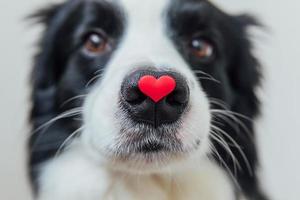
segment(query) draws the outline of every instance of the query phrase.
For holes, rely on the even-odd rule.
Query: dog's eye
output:
[[[193,54],[197,56],[198,58],[203,59],[209,59],[213,56],[214,52],[214,50],[213,45],[209,42],[201,38],[193,38],[190,43],[190,47],[192,50]]]
[[[100,53],[104,51],[106,49],[107,45],[107,40],[105,36],[103,34],[94,32],[89,34],[86,37],[84,46],[87,51],[93,53]]]

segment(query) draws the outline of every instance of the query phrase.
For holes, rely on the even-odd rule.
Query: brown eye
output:
[[[107,40],[102,34],[98,33],[90,33],[86,38],[84,46],[87,51],[93,53],[99,53],[104,52],[107,46]]]
[[[213,47],[209,42],[205,40],[200,38],[197,38],[192,40],[190,46],[194,54],[198,57],[202,59],[209,59],[213,56],[214,52],[214,48]]]

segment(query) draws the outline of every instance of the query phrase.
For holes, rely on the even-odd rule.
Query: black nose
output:
[[[170,71],[139,70],[137,70],[127,76],[123,82],[121,88],[121,106],[124,110],[135,121],[150,124],[156,127],[165,124],[169,124],[178,121],[186,109],[188,104],[189,98],[189,89],[186,81],[184,77],[180,74],[176,72]],[[153,100],[150,95],[145,94],[144,91],[142,92],[139,86],[139,81],[146,76],[153,76],[155,79],[159,79],[161,77],[168,77],[175,81],[175,88],[169,93],[165,96],[163,96],[158,100]],[[162,90],[165,88],[157,88]]]

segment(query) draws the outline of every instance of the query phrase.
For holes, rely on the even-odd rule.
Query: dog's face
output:
[[[222,114],[225,110],[223,105],[252,119],[257,112],[257,101],[254,91],[259,79],[256,61],[250,52],[250,44],[246,37],[246,27],[253,22],[246,16],[233,16],[225,14],[206,0],[103,0],[87,1],[73,0],[47,11],[43,20],[49,25],[42,44],[44,49],[38,57],[34,74],[34,99],[33,120],[36,127],[44,123],[50,116],[64,113],[61,118],[74,116],[78,110],[83,117],[82,121],[65,119],[56,130],[63,128],[65,132],[54,142],[57,146],[51,150],[52,154],[68,140],[78,143],[96,160],[119,169],[143,172],[160,170],[165,167],[182,164],[196,157],[209,156],[213,150],[219,150],[220,155],[225,150],[213,144],[212,138],[223,144],[231,138],[241,145],[247,140],[244,136],[236,137],[236,133],[229,133],[228,138],[220,135],[233,129],[224,126],[229,119],[222,121],[222,116],[219,120],[212,118],[217,114]],[[162,76],[170,77],[177,83],[173,91],[156,102],[140,91],[139,82],[145,75],[151,75],[158,79]],[[247,120],[245,127],[252,130],[252,125]],[[251,159],[255,162],[255,154]],[[36,142],[35,136],[31,141]]]
[[[103,4],[111,8],[107,14],[107,18],[101,18],[97,16],[86,23],[83,29],[86,36],[85,44],[79,49],[77,55],[73,55],[74,60],[78,60],[78,53],[85,61],[87,67],[103,66],[101,70],[101,78],[93,86],[84,104],[84,130],[82,136],[88,147],[92,147],[97,156],[116,163],[118,167],[122,166],[132,170],[143,169],[161,168],[173,161],[185,159],[196,152],[199,154],[208,151],[208,138],[211,117],[208,100],[193,70],[200,70],[199,65],[207,65],[213,61],[216,51],[211,40],[205,38],[199,30],[189,33],[181,33],[179,28],[195,20],[186,16],[186,11],[197,17],[191,8],[191,3],[184,3],[185,8],[183,10],[167,1],[132,1],[107,2]],[[138,81],[144,75],[153,75],[158,78],[162,75],[169,75],[175,78],[177,86],[174,92],[162,100],[156,103],[138,91]],[[113,35],[100,24],[112,17],[116,17],[116,22],[112,24],[112,30],[122,27],[117,37]],[[199,61],[193,66],[185,60],[187,55]],[[93,8],[92,12],[97,13],[104,6],[100,3],[96,3],[97,9]],[[81,69],[82,63],[76,62],[76,67]],[[105,58],[107,54],[111,54],[111,58]],[[200,7],[206,5],[195,4]],[[88,27],[98,23],[95,27]],[[102,44],[98,44],[99,40]]]

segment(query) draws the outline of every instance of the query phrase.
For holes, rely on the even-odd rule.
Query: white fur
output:
[[[127,15],[127,31],[120,46],[106,67],[103,78],[100,83],[96,84],[89,95],[84,105],[84,130],[79,139],[69,149],[57,158],[51,160],[42,167],[42,173],[40,181],[41,189],[39,200],[98,200],[103,199],[130,200],[147,199],[168,200],[179,200],[183,199],[192,200],[233,200],[234,196],[231,182],[223,171],[216,165],[208,161],[205,156],[209,149],[209,142],[208,138],[211,119],[208,100],[188,65],[183,59],[167,36],[164,17],[164,12],[169,4],[168,0],[120,0],[119,3]],[[166,67],[182,74],[188,81],[190,89],[190,111],[182,118],[183,124],[178,132],[185,149],[191,149],[191,146],[196,139],[201,139],[200,149],[192,151],[186,158],[178,161],[179,168],[166,164],[164,171],[157,167],[157,173],[134,174],[123,171],[115,171],[114,163],[109,157],[108,149],[112,150],[117,144],[117,139],[120,129],[120,119],[115,115],[118,111],[118,101],[120,86],[125,76],[134,69],[145,65],[156,66],[157,68]],[[125,164],[118,161],[118,165]]]
[[[216,165],[208,161],[199,163],[195,160],[187,166],[186,170],[178,171],[176,173],[135,175],[122,172],[117,172],[100,165],[90,159],[88,154],[81,145],[78,143],[72,145],[70,149],[59,157],[48,162],[43,168],[43,172],[40,180],[41,184],[39,200],[109,200],[203,200],[233,200],[234,198],[231,182],[224,172]]]

